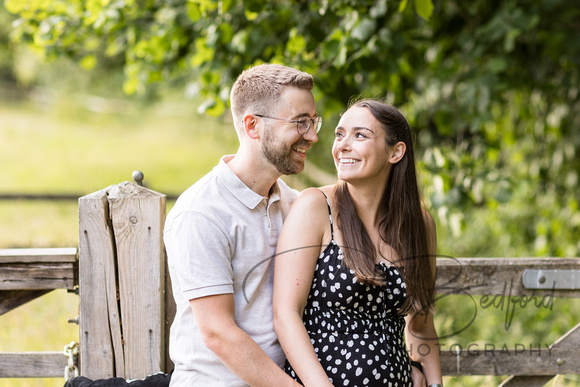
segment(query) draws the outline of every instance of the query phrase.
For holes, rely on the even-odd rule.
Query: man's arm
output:
[[[206,346],[235,374],[251,386],[300,386],[273,362],[250,336],[249,336],[236,324],[234,316],[235,307],[233,293],[202,297],[189,301]]]

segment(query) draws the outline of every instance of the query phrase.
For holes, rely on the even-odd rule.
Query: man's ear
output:
[[[392,148],[392,152],[390,156],[388,161],[392,164],[395,164],[399,162],[405,154],[406,150],[406,145],[403,141],[398,141]]]
[[[247,136],[252,139],[259,139],[260,135],[258,129],[258,118],[255,116],[251,114],[247,114],[243,117],[242,121],[243,119],[244,130]]]

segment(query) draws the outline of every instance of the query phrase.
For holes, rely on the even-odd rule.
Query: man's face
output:
[[[306,150],[310,148],[312,144],[318,140],[315,127],[311,124],[310,129],[302,136],[298,133],[296,123],[271,119],[264,119],[264,129],[261,146],[262,154],[268,162],[276,168],[278,172],[284,175],[298,174],[303,170],[306,156]],[[278,109],[273,112],[272,117],[290,120],[297,120],[303,117],[316,118],[316,112],[313,95],[310,91],[287,86],[281,93]]]

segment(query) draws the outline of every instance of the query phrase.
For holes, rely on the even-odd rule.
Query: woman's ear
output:
[[[403,141],[399,141],[391,148],[392,152],[390,156],[388,161],[392,164],[395,164],[399,162],[405,154],[406,150],[406,145]]]
[[[259,139],[260,135],[258,129],[258,121],[257,117],[251,114],[247,114],[243,117],[242,121],[243,119],[244,130],[247,136],[252,139]]]

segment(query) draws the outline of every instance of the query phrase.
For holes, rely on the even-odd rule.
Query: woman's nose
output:
[[[339,151],[349,150],[351,146],[350,142],[350,138],[347,136],[346,136],[337,141],[337,142],[336,146]]]

